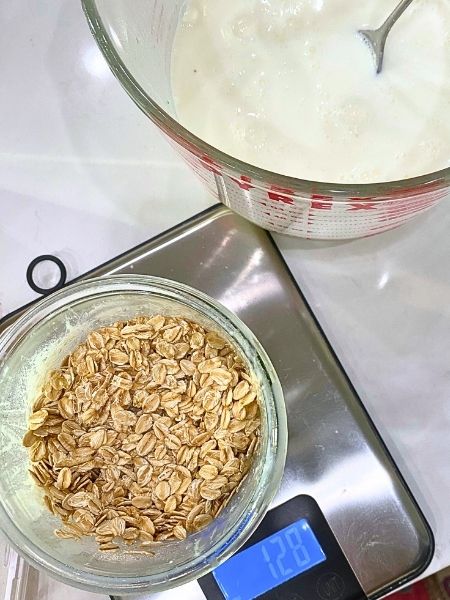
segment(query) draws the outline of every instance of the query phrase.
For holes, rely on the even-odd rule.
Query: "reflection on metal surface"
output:
[[[379,280],[377,286],[380,290],[384,288],[389,281],[390,279],[390,275],[389,271],[384,271]]]
[[[284,480],[275,501],[276,506],[299,493],[312,495],[316,499],[367,595],[374,596],[418,573],[431,557],[432,543],[428,528],[354,392],[329,348],[268,234],[223,208],[215,208],[91,272],[88,276],[127,272],[157,275],[175,279],[204,291],[234,310],[262,342],[278,372],[284,391],[289,421],[289,448]],[[197,584],[190,584],[186,597],[180,588],[157,596],[163,600],[176,600],[182,597],[200,599],[204,597]]]
[[[279,291],[279,283],[275,274],[261,270],[261,265],[263,261],[263,249],[257,248],[249,257],[247,262],[242,265],[242,269],[235,279],[230,281],[230,285],[218,299],[230,309],[236,313],[239,313],[258,302],[261,297],[275,298]]]

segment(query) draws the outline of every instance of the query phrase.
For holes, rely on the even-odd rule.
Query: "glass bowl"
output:
[[[179,123],[172,96],[170,72],[172,45],[177,26],[184,13],[187,0],[81,0],[92,33],[111,69],[133,101],[163,132],[212,193],[228,206],[251,221],[267,229],[296,236],[317,239],[342,239],[373,235],[396,227],[427,210],[449,194],[450,168],[404,180],[360,185],[310,181],[286,176],[259,168],[227,154],[205,142]]]
[[[0,526],[11,543],[29,562],[65,583],[91,591],[116,595],[148,591],[155,592],[171,588],[202,576],[224,561],[246,541],[262,519],[279,486],[283,472],[287,445],[287,427],[284,400],[276,373],[266,353],[250,330],[232,313],[205,294],[179,283],[154,277],[125,275],[94,279],[72,285],[40,301],[15,322],[0,338],[0,392],[2,415],[0,434]],[[61,524],[43,505],[41,492],[29,475],[27,450],[22,446],[22,439],[27,427],[27,417],[45,373],[59,366],[63,358],[85,339],[91,330],[139,315],[156,313],[190,318],[219,333],[233,345],[242,356],[260,385],[261,422],[261,443],[248,476],[228,505],[210,525],[184,540],[158,544],[155,557],[99,552],[93,538],[78,540],[57,539],[52,532]]]

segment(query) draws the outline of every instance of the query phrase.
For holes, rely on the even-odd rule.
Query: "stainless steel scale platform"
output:
[[[327,341],[269,234],[244,220],[222,206],[217,206],[88,273],[81,278],[118,273],[150,274],[174,279],[203,290],[235,312],[254,332],[270,355],[282,383],[288,412],[289,442],[285,474],[273,507],[299,495],[309,495],[317,502],[347,561],[356,576],[365,597],[377,598],[419,575],[430,562],[433,552],[433,535],[422,514]],[[157,595],[158,600],[203,600],[205,596],[197,581],[180,588]],[[332,584],[324,587],[319,595],[324,600],[347,600],[346,589]],[[21,311],[17,312],[0,322],[0,330],[8,325]],[[151,597],[143,595],[138,600]]]

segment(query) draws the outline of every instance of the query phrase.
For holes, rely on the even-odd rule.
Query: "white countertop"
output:
[[[214,202],[147,119],[140,113],[110,73],[91,38],[78,1],[37,3],[32,0],[20,0],[0,6],[0,59],[2,78],[0,101],[0,317],[35,297],[25,281],[26,266],[37,254],[51,253],[61,257],[68,267],[70,279],[205,208]],[[430,522],[436,538],[436,554],[429,573],[450,564],[450,359],[447,353],[450,336],[450,212],[447,201],[405,228],[368,239],[333,243],[315,242],[277,236],[276,240],[395,459]],[[39,600],[60,598],[61,586],[49,587]],[[68,600],[78,598],[75,591]]]

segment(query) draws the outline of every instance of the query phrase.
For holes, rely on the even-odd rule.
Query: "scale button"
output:
[[[316,587],[317,592],[322,600],[339,600],[343,598],[345,591],[345,583],[342,577],[336,573],[331,572],[323,575],[319,578]]]

